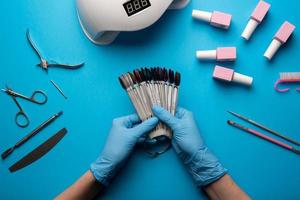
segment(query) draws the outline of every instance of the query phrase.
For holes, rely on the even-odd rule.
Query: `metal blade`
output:
[[[58,63],[54,62],[56,63],[48,63],[48,67],[55,67],[69,69],[77,69],[83,66],[84,66],[85,63],[75,64],[66,64]]]
[[[59,132],[52,136],[46,141],[24,157],[9,168],[10,172],[14,172],[23,168],[27,166],[36,161],[42,157],[52,149],[66,134],[67,132],[68,131],[64,128],[59,131]]]
[[[43,57],[39,50],[36,46],[31,37],[29,29],[27,29],[26,34],[27,39],[30,45],[34,51],[38,56],[41,61],[43,60]]]

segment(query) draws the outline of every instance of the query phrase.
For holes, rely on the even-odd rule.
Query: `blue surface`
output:
[[[299,104],[300,94],[293,90],[284,94],[276,93],[273,89],[274,81],[278,78],[281,71],[299,71],[299,29],[296,29],[294,36],[278,53],[270,64],[262,56],[272,37],[283,21],[288,20],[300,28],[299,8],[300,4],[298,0],[281,1],[277,0],[269,1],[272,5],[270,12],[266,19],[253,35],[250,42],[243,41],[240,35],[245,26],[249,16],[256,4],[256,0],[221,0],[192,1],[184,10],[167,12],[157,23],[145,30],[132,33],[124,33],[110,46],[96,46],[89,42],[81,30],[76,15],[75,3],[71,0],[31,0],[4,0],[0,8],[1,43],[0,86],[7,84],[17,91],[29,95],[33,90],[41,89],[47,92],[49,99],[48,103],[42,106],[34,105],[25,101],[19,101],[32,120],[30,126],[24,129],[18,128],[14,122],[14,116],[17,110],[13,101],[4,93],[0,94],[0,148],[1,152],[21,138],[54,113],[64,110],[63,116],[0,164],[0,199],[51,199],[67,187],[87,170],[90,164],[98,155],[103,146],[113,118],[134,112],[133,108],[126,94],[120,86],[117,78],[121,73],[143,66],[166,66],[182,72],[182,85],[180,91],[180,105],[194,111],[202,133],[208,146],[213,150],[238,184],[255,199],[299,199],[300,167],[300,156],[226,125],[226,119],[236,119],[225,112],[231,110],[245,115],[300,141],[300,109]],[[205,195],[196,189],[191,178],[180,161],[172,150],[157,159],[151,159],[140,149],[132,157],[105,195],[105,199],[205,199]],[[218,82],[211,79],[214,62],[199,62],[195,57],[195,50],[200,49],[207,49],[230,45],[238,46],[238,60],[234,63],[225,65],[232,67],[237,71],[254,77],[254,86],[250,89]],[[69,133],[51,152],[34,164],[14,174],[9,173],[7,168],[62,127],[67,127]],[[31,29],[32,36],[43,52],[50,59],[67,62],[87,62],[83,69],[75,71],[51,69],[48,74],[35,66],[39,60],[26,41],[25,32],[27,28]],[[228,32],[191,19],[192,8],[207,10],[217,10],[233,13],[233,22]],[[58,83],[70,99],[65,100],[50,83],[51,78]]]

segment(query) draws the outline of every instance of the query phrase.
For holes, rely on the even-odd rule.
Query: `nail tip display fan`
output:
[[[163,107],[173,115],[175,115],[178,99],[178,93],[180,82],[181,76],[179,72],[175,72],[170,69],[168,70],[164,68],[156,67],[150,68],[143,68],[134,70],[133,73],[129,72],[121,75],[119,78],[120,83],[123,88],[127,93],[130,99],[133,104],[138,115],[142,121],[146,120],[154,116],[151,108],[155,105]],[[144,147],[150,155],[155,156],[159,155],[167,151],[171,146],[172,131],[168,128],[165,124],[159,123],[156,128],[149,133],[147,140],[145,140]]]

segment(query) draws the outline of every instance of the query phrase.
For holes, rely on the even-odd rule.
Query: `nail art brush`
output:
[[[30,133],[24,137],[13,146],[2,153],[1,157],[4,159],[8,157],[15,149],[19,147],[25,143],[34,136],[49,125],[56,119],[64,113],[61,110],[60,112],[54,115],[40,125]]]
[[[261,138],[274,144],[281,147],[293,152],[297,154],[300,154],[300,150],[296,149],[293,147],[289,145],[275,139],[261,133],[257,131],[243,126],[230,120],[228,120],[227,123],[232,126],[244,131]]]
[[[241,115],[231,111],[229,111],[227,112],[243,120],[248,122],[249,123],[266,131],[283,139],[287,141],[297,145],[300,146],[300,142],[294,140],[275,131],[259,123],[245,117]]]

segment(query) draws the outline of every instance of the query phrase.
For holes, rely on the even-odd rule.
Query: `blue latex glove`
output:
[[[219,179],[225,174],[227,170],[221,165],[216,157],[209,150],[206,146],[200,134],[192,113],[182,108],[178,108],[175,116],[171,115],[168,111],[160,107],[154,106],[153,111],[157,117],[171,128],[173,132],[172,145],[177,153],[181,158],[188,169],[194,180],[198,186],[204,186],[209,184]]]
[[[120,167],[121,167],[132,151],[136,143],[141,136],[146,133],[153,129],[157,124],[158,120],[156,117],[149,119],[137,125],[140,121],[139,117],[135,114],[119,118],[113,120],[113,124],[104,148],[100,156],[95,162],[91,164],[90,170],[98,181],[104,185],[107,186]]]

